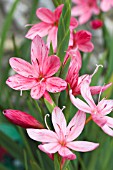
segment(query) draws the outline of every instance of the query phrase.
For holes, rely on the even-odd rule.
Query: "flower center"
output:
[[[64,140],[63,140],[59,142],[62,146],[65,146],[66,145],[66,141]]]
[[[58,19],[55,23],[54,21],[54,26],[57,26],[58,28]]]

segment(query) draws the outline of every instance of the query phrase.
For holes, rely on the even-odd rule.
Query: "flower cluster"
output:
[[[105,115],[109,114],[113,108],[113,100],[109,100],[103,99],[96,105],[92,96],[92,95],[99,94],[99,99],[101,93],[111,86],[111,83],[103,86],[90,86],[92,79],[93,75],[98,71],[98,64],[93,74],[89,75],[89,74],[80,75],[80,70],[82,66],[82,59],[81,52],[92,52],[94,48],[92,41],[91,43],[92,35],[90,32],[85,30],[81,30],[75,31],[74,29],[78,26],[78,22],[76,18],[71,17],[70,22],[70,36],[69,43],[63,63],[60,60],[60,56],[56,56],[57,48],[57,38],[58,26],[62,11],[63,5],[58,6],[53,13],[51,10],[44,8],[39,8],[36,12],[37,16],[42,22],[36,24],[30,29],[26,35],[26,38],[32,39],[31,48],[31,64],[24,60],[19,58],[11,58],[9,62],[12,68],[17,74],[14,75],[8,78],[6,82],[8,86],[16,90],[24,91],[25,90],[31,90],[30,94],[33,99],[38,100],[43,97],[47,100],[49,104],[52,109],[51,116],[53,128],[48,126],[45,118],[45,125],[41,124],[40,122],[30,115],[24,112],[17,110],[8,109],[3,111],[5,117],[13,123],[27,129],[27,132],[30,138],[41,143],[38,147],[41,150],[46,153],[52,158],[56,152],[64,159],[62,160],[68,159],[72,160],[76,158],[76,155],[71,150],[85,152],[91,151],[97,148],[100,144],[86,141],[80,141],[74,140],[80,135],[83,130],[85,125],[91,120],[92,120],[106,133],[111,136],[113,136],[113,119]],[[72,8],[72,15],[79,16],[79,23],[82,24],[86,22],[91,17],[92,13],[99,14],[99,8],[97,4],[96,0],[74,0],[72,1],[78,5]],[[68,125],[65,115],[59,107],[58,102],[56,104],[51,94],[59,93],[59,94],[63,91],[65,91],[70,100],[70,103],[74,105],[78,110],[71,120]],[[66,74],[65,78],[62,78],[61,73],[62,69],[67,65],[69,58],[70,60],[69,66],[67,67]],[[52,45],[54,50],[53,54],[49,56],[50,42]],[[47,44],[43,41],[41,37],[47,36]],[[101,3],[101,8],[104,9],[105,2],[103,0]],[[80,95],[86,102],[83,101],[76,96]],[[110,0],[108,10],[113,4]],[[86,113],[91,114],[86,120]],[[66,103],[66,107],[69,105]],[[97,25],[98,28],[98,22]]]

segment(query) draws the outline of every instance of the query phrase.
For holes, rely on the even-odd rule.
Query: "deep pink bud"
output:
[[[92,20],[90,23],[91,28],[96,30],[97,29],[101,28],[103,25],[103,21],[98,19],[94,19],[96,20]]]
[[[3,113],[8,120],[14,124],[18,125],[24,128],[35,128],[42,129],[45,127],[33,117],[30,115],[24,112],[17,110],[7,109],[9,110],[4,110]]]

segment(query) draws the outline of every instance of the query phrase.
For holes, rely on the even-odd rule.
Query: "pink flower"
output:
[[[92,20],[90,23],[91,28],[95,30],[101,28],[103,25],[103,21],[98,19],[94,19],[96,20]]]
[[[4,110],[3,113],[6,118],[11,122],[14,124],[18,125],[24,128],[34,128],[43,129],[44,127],[41,123],[37,121],[34,117],[29,114],[28,114],[25,112],[23,112],[18,110],[6,109],[8,110]]]
[[[60,156],[64,157],[62,158],[70,159],[72,160],[76,158],[76,155],[71,152],[70,149],[77,151],[84,152],[90,151],[96,149],[99,145],[100,144],[84,141],[72,141],[75,139],[80,135],[84,127],[86,117],[84,112],[80,111],[78,111],[70,122],[68,126],[66,125],[66,121],[61,109],[57,107],[55,107],[52,113],[52,121],[55,131],[44,129],[41,130],[37,129],[27,129],[28,135],[34,140],[41,142],[43,142],[44,143],[38,146],[38,147],[45,152],[50,154],[58,152]]]
[[[67,83],[63,80],[60,78],[56,77],[52,77],[58,70],[60,67],[60,60],[57,56],[53,55],[48,57],[48,50],[43,41],[39,36],[36,36],[33,40],[31,48],[31,60],[32,64],[29,63],[21,59],[17,58],[11,58],[10,60],[10,64],[11,66],[18,74],[12,76],[8,78],[8,79],[6,82],[10,87],[16,90],[27,90],[31,89],[31,97],[35,99],[38,99],[42,97],[46,91],[48,91],[54,93],[59,92],[65,89],[66,89]]]
[[[81,86],[81,94],[84,99],[85,101],[86,99],[87,104],[80,99],[79,98],[75,98],[72,94],[72,90],[70,90],[70,98],[73,104],[79,109],[84,112],[91,114],[91,118],[97,125],[101,127],[102,130],[106,133],[111,136],[113,136],[113,130],[110,128],[113,128],[113,118],[111,118],[107,116],[106,115],[110,113],[112,111],[113,107],[113,100],[108,100],[102,99],[97,105],[95,104],[93,99],[91,95],[91,91],[89,86],[90,82],[90,81],[87,80],[83,82]]]
[[[89,52],[93,51],[94,47],[93,43],[91,41],[92,35],[89,31],[83,30],[79,30],[81,31],[77,31],[76,33],[73,33],[73,44],[74,45],[70,46],[69,53],[71,51],[72,52],[78,50],[82,51],[83,52]]]
[[[37,17],[41,20],[43,21],[39,23],[34,25],[28,32],[26,36],[26,38],[32,39],[37,35],[41,36],[39,37],[43,37],[47,35],[48,35],[47,40],[47,44],[48,48],[50,47],[50,43],[52,42],[53,48],[56,52],[57,42],[57,37],[58,25],[61,13],[62,13],[63,4],[59,6],[55,9],[55,11],[53,12],[50,10],[46,8],[39,8],[36,12]],[[72,30],[78,26],[78,23],[76,19],[72,17],[71,16],[70,27],[70,32],[72,32]],[[72,41],[70,37],[70,39],[70,44]]]
[[[102,11],[106,12],[110,10],[113,6],[113,0],[101,0],[101,2],[100,6]]]
[[[95,0],[72,0],[73,2],[73,3],[77,4],[76,6],[72,8],[72,16],[79,16],[79,23],[82,24],[83,24],[90,20],[90,19],[93,14],[98,15],[100,11],[97,5],[97,1]]]
[[[81,76],[79,76],[79,72],[81,68],[82,64],[82,61],[81,56],[79,52],[80,51],[76,51],[75,55],[73,56],[72,54],[71,58],[72,57],[70,65],[68,71],[66,78],[66,82],[69,83],[70,87],[72,90],[73,95],[80,95],[81,93],[81,86],[83,82],[89,79],[91,80],[92,76],[92,75],[85,74]],[[90,90],[92,95],[94,95],[104,91],[111,86],[112,83],[110,83],[102,87],[100,86],[90,86]]]

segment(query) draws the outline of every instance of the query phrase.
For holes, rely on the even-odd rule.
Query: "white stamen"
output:
[[[96,68],[91,76],[92,77],[95,75],[98,70],[99,67],[102,67],[103,69],[103,65],[97,65],[96,63]]]
[[[50,129],[47,123],[46,118],[51,116],[48,114],[46,114],[44,118],[45,124],[48,130],[50,130]]]
[[[35,24],[26,24],[25,27],[32,26]]]
[[[99,95],[98,99],[98,103],[99,103],[102,92],[103,89],[105,84],[104,84],[101,89]]]
[[[22,90],[20,90],[20,96],[22,96]]]
[[[40,81],[40,84],[44,79],[43,77]]]
[[[63,111],[66,107],[67,106],[63,106],[63,108],[61,110]]]

